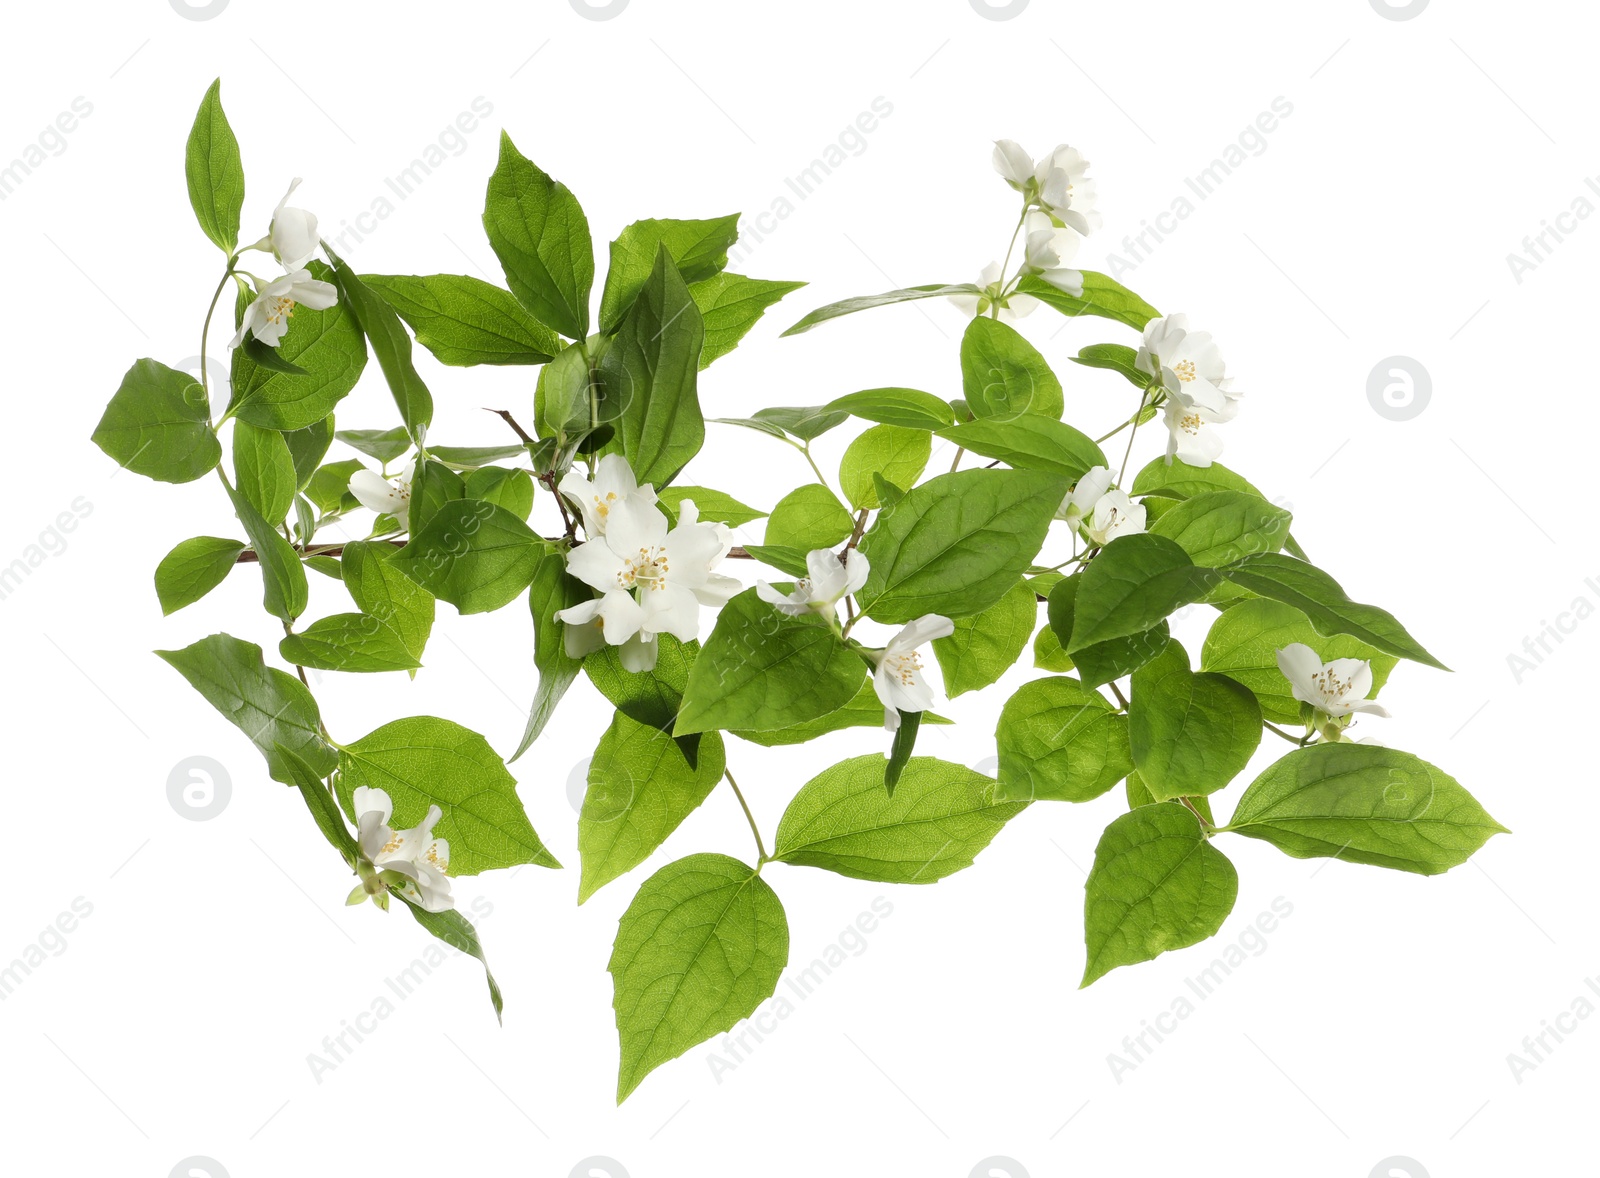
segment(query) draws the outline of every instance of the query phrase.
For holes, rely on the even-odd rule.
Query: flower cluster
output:
[[[1103,547],[1118,536],[1143,532],[1146,524],[1146,509],[1143,504],[1133,504],[1126,493],[1114,487],[1112,474],[1107,467],[1095,466],[1085,473],[1062,502],[1058,515],[1092,548]]]
[[[370,897],[380,908],[386,908],[391,887],[428,912],[442,912],[455,906],[448,877],[449,849],[447,840],[433,838],[433,829],[442,816],[439,806],[431,805],[422,824],[399,832],[390,827],[393,806],[387,791],[363,786],[355,788],[352,799],[357,818],[357,840],[361,857],[356,866],[362,882],[349,895],[348,903],[357,904]]]
[[[1316,727],[1326,739],[1340,741],[1353,713],[1365,713],[1386,718],[1390,715],[1383,706],[1368,698],[1373,686],[1373,675],[1369,661],[1343,657],[1324,664],[1318,653],[1302,643],[1293,643],[1277,651],[1276,657],[1279,668],[1289,682],[1294,698],[1314,709],[1310,726]]]
[[[239,347],[248,333],[269,347],[277,347],[289,327],[289,321],[297,306],[303,305],[313,310],[327,309],[337,302],[337,288],[332,284],[315,279],[306,267],[319,244],[316,216],[308,211],[287,206],[287,202],[302,181],[297,176],[277,206],[267,234],[249,248],[272,253],[285,270],[285,275],[268,282],[251,274],[257,297],[248,307],[230,347]]]
[[[1174,314],[1147,323],[1135,363],[1139,370],[1152,378],[1150,389],[1157,395],[1169,433],[1167,456],[1169,462],[1175,457],[1190,465],[1208,468],[1223,448],[1209,425],[1230,420],[1237,414],[1240,392],[1232,390],[1221,354],[1210,333],[1190,330],[1186,315]]]
[[[572,548],[567,557],[568,572],[601,595],[555,614],[566,624],[564,643],[569,656],[580,657],[607,644],[617,646],[623,666],[630,671],[649,671],[656,665],[659,634],[667,633],[685,642],[698,637],[700,605],[719,607],[741,588],[738,581],[713,571],[732,548],[731,534],[723,523],[700,522],[693,500],[680,501],[676,526],[670,527],[652,485],[639,486],[625,458],[609,454],[598,461],[592,480],[570,470],[560,483],[560,492],[579,507],[587,539]]]

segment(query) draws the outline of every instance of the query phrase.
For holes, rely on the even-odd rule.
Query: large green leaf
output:
[[[1198,566],[1219,567],[1258,553],[1277,552],[1287,538],[1292,520],[1290,513],[1251,493],[1233,490],[1216,490],[1195,495],[1175,505],[1152,522],[1148,531],[1175,540]]]
[[[593,598],[592,590],[565,571],[565,553],[551,550],[539,561],[530,586],[529,599],[534,631],[534,661],[538,681],[524,733],[512,760],[519,758],[541,734],[567,690],[583,666],[584,659],[571,657],[565,649],[565,624],[554,616],[557,612]]]
[[[1318,633],[1328,636],[1346,634],[1389,654],[1446,670],[1450,669],[1425,650],[1391,614],[1381,608],[1352,601],[1334,579],[1314,565],[1281,553],[1261,553],[1238,561],[1222,570],[1232,582],[1258,595],[1291,605],[1305,614]]]
[[[1237,874],[1231,862],[1205,838],[1194,815],[1182,806],[1160,803],[1140,807],[1113,820],[1102,834],[1085,888],[1084,924],[1087,959],[1081,986],[1087,986],[1114,968],[1150,960],[1162,953],[1198,943],[1215,934],[1233,908],[1238,889]]]
[[[882,511],[859,545],[870,562],[870,574],[858,598],[864,612],[882,623],[906,622],[929,612],[954,618],[970,616],[996,603],[1018,580],[1038,552],[1066,488],[1065,481],[1036,471],[966,470],[938,476],[909,491],[891,507]]]
[[[236,488],[270,524],[281,524],[286,517],[298,488],[295,464],[283,433],[254,426],[245,421],[235,421],[232,445]]]
[[[670,635],[658,636],[657,664],[648,672],[632,672],[623,668],[618,647],[605,646],[584,658],[584,670],[594,687],[617,709],[635,720],[671,732],[691,673],[700,651],[698,642],[683,643]]]
[[[511,602],[527,588],[550,545],[531,530],[527,524],[503,508],[479,500],[455,499],[443,502],[394,558],[397,568],[436,597],[451,603],[463,614],[491,611]]]
[[[1439,874],[1466,861],[1496,833],[1507,833],[1457,781],[1436,767],[1408,753],[1372,745],[1341,742],[1318,744],[1291,752],[1264,771],[1243,794],[1226,830],[1269,842],[1294,858],[1329,857],[1428,875]]]
[[[831,410],[848,412],[858,417],[883,424],[923,430],[937,430],[954,424],[954,413],[949,403],[929,393],[907,388],[886,387],[864,390],[837,398],[826,407]]]
[[[854,524],[850,513],[829,488],[817,483],[802,485],[781,499],[770,514],[766,525],[763,548],[778,547],[792,549],[800,553],[803,565],[804,554],[817,549],[832,548],[844,542],[851,534]]]
[[[214,468],[220,459],[222,448],[209,422],[209,408],[203,387],[194,378],[151,359],[140,359],[130,367],[95,428],[91,439],[121,467],[160,481],[182,484],[200,478]]]
[[[318,619],[301,631],[288,635],[280,642],[279,653],[288,662],[315,669],[356,673],[414,670],[421,665],[417,655],[410,650],[395,631],[369,614],[345,612]]]
[[[433,403],[431,393],[415,368],[412,358],[412,342],[394,309],[378,294],[368,289],[343,260],[323,246],[332,260],[341,298],[371,345],[408,433],[420,447],[426,428],[432,421]]]
[[[1073,427],[1055,419],[1035,414],[1022,414],[1015,417],[982,417],[938,431],[940,437],[976,454],[1002,461],[1015,468],[1040,471],[1062,476],[1072,484],[1092,467],[1108,465],[1104,453],[1093,440]]]
[[[770,515],[770,513],[748,506],[726,493],[705,487],[676,484],[662,492],[658,505],[672,523],[677,523],[682,500],[694,501],[700,522],[720,522],[734,528]]]
[[[320,712],[310,692],[294,675],[265,665],[260,647],[219,632],[180,650],[154,652],[175,669],[227,719],[247,735],[266,758],[272,778],[290,785],[295,781],[290,768],[276,753],[276,746],[281,744],[303,757],[321,777],[333,771],[337,755],[321,734]]]
[[[550,177],[518,151],[507,134],[502,132],[498,162],[487,188],[483,221],[488,238],[505,272],[511,292],[537,319],[571,339],[582,340],[588,333],[590,291],[594,274],[593,248],[588,223],[579,203],[567,187]]]
[[[1075,597],[1072,635],[1065,649],[1072,655],[1087,647],[1151,630],[1178,608],[1199,600],[1222,579],[1217,571],[1196,566],[1180,546],[1168,538],[1145,533],[1121,536],[1111,541],[1084,569]]]
[[[1344,657],[1369,661],[1373,674],[1373,686],[1368,698],[1374,698],[1399,660],[1347,635],[1325,636],[1318,634],[1304,614],[1290,605],[1263,597],[1242,601],[1221,613],[1212,624],[1201,651],[1201,665],[1203,670],[1218,672],[1245,685],[1255,693],[1265,718],[1283,724],[1297,724],[1301,718],[1301,706],[1277,663],[1277,651],[1299,642],[1314,649],[1325,663]]]
[[[690,293],[701,313],[704,323],[704,342],[699,363],[701,369],[732,350],[762,316],[766,309],[806,283],[757,279],[723,271],[710,278],[689,284]]]
[[[953,634],[932,641],[932,647],[941,669],[946,695],[951,698],[993,684],[1018,660],[1032,635],[1037,618],[1037,600],[1031,588],[1019,581],[993,605],[978,613],[955,621]]]
[[[286,539],[259,512],[251,502],[230,485],[226,489],[237,517],[251,543],[263,578],[263,609],[284,622],[292,622],[305,611],[308,601],[308,588],[303,565],[298,554]]]
[[[1191,672],[1188,655],[1180,643],[1172,639],[1157,657],[1132,674],[1129,713],[1129,732],[1133,763],[1152,796],[1159,801],[1183,796],[1208,795],[1226,786],[1248,763],[1262,739],[1261,712],[1252,691],[1221,673]]]
[[[235,565],[245,546],[241,541],[203,536],[185,540],[173,548],[158,564],[154,576],[156,590],[164,615],[168,615],[202,598],[223,581]]]
[[[910,487],[922,475],[931,454],[932,436],[926,429],[880,424],[866,430],[849,444],[841,460],[839,475],[841,492],[853,508],[877,509],[880,505],[875,481],[880,478],[898,487]]]
[[[1008,820],[1026,807],[1026,802],[996,802],[994,780],[967,767],[930,757],[911,757],[891,795],[884,788],[884,759],[878,754],[848,759],[823,771],[801,788],[787,807],[775,837],[773,858],[794,865],[817,867],[855,878],[892,883],[933,883],[970,865]]]
[[[208,89],[198,109],[186,144],[185,170],[189,199],[199,223],[206,236],[230,257],[237,248],[240,217],[245,191],[245,179],[239,147],[220,102],[220,77]]]
[[[704,439],[704,422],[698,400],[697,377],[704,330],[700,315],[668,252],[662,246],[650,276],[626,312],[600,362],[599,373],[606,403],[604,418],[614,421],[620,448],[641,483],[666,484],[699,451]]]
[[[365,337],[344,298],[325,310],[314,310],[301,306],[295,309],[290,328],[276,350],[280,358],[303,370],[300,374],[268,370],[251,359],[244,348],[235,349],[232,359],[233,400],[229,414],[258,426],[286,431],[303,429],[325,419],[358,382],[367,360]],[[311,261],[307,267],[317,280],[333,282],[335,273],[321,261]]]
[[[978,295],[982,293],[976,285],[969,283],[956,284],[931,284],[893,290],[878,295],[853,297],[813,310],[781,334],[785,336],[802,333],[822,322],[859,311],[876,307],[932,298],[966,295]]]
[[[335,418],[331,415],[299,430],[285,432],[283,436],[290,452],[295,474],[295,488],[297,492],[306,488],[325,456],[335,436]]]
[[[782,728],[764,731],[734,730],[732,734],[752,743],[765,747],[775,747],[804,743],[826,734],[851,728],[862,727],[881,729],[885,718],[884,705],[877,695],[871,679],[864,681],[854,697],[846,704],[813,720]],[[949,725],[951,721],[932,712],[923,712],[920,723],[932,725]]]
[[[417,276],[362,274],[361,281],[385,300],[411,328],[417,340],[442,363],[450,365],[534,365],[547,363],[562,347],[554,332],[527,312],[509,291],[473,277],[448,274]]]
[[[472,875],[486,870],[529,864],[554,868],[561,866],[534,832],[516,792],[516,781],[483,736],[449,720],[420,715],[390,722],[340,749],[338,787],[341,803],[354,821],[353,792],[361,786],[386,790],[395,808],[390,825],[397,829],[413,827],[424,819],[431,804],[443,811],[434,833],[450,843],[450,875]]]
[[[726,767],[722,737],[707,733],[700,742],[696,763],[690,764],[678,742],[654,725],[640,723],[617,711],[599,743],[589,768],[587,789],[578,822],[578,845],[582,863],[578,897],[580,905],[600,888],[644,862],[717,785]]]
[[[434,597],[401,571],[395,561],[396,550],[387,544],[367,542],[353,542],[345,544],[341,560],[341,576],[354,601],[361,611],[395,634],[405,650],[419,660],[427,643],[435,616]]]
[[[665,248],[686,284],[711,278],[727,264],[727,252],[738,238],[738,213],[719,218],[700,220],[647,219],[630,223],[610,245],[610,261],[601,296],[599,323],[601,332],[613,331],[650,278],[660,250]]]
[[[960,352],[964,397],[972,413],[979,418],[991,417],[1012,418],[1028,413],[1059,419],[1065,406],[1062,385],[1040,353],[1012,327],[991,317],[981,316],[972,319],[963,336]]]
[[[1087,687],[1098,687],[1132,673],[1158,655],[1166,645],[1169,635],[1169,624],[1164,620],[1145,630],[1082,647],[1070,656],[1071,666],[1076,668],[1081,682]],[[1079,573],[1060,581],[1050,591],[1048,597],[1048,630],[1062,652],[1070,641],[1076,615],[1076,600],[1084,576]]]
[[[1054,676],[1032,681],[1021,688],[1005,704],[995,733],[999,760],[997,798],[1012,800],[1058,800],[1081,802],[1100,796],[1128,774],[1134,764],[1129,752],[1128,721],[1104,697],[1068,676]]]
[[[673,732],[679,735],[716,730],[774,730],[816,719],[848,703],[858,692],[866,669],[861,659],[845,647],[829,624],[817,614],[789,617],[760,599],[753,587],[733,597],[724,607],[689,676]]]
[[[1072,296],[1036,275],[1024,275],[1018,285],[1018,291],[1036,298],[1069,317],[1087,314],[1114,320],[1141,331],[1149,321],[1158,317],[1159,311],[1112,278],[1099,272],[1084,270],[1082,296]]]
[[[623,1101],[653,1069],[733,1026],[772,995],[788,959],[789,933],[781,902],[753,868],[724,855],[699,854],[667,864],[644,883],[621,919],[608,968],[614,980],[614,1007],[620,1043],[617,1101]]]

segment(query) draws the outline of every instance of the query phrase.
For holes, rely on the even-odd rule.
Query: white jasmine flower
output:
[[[353,472],[347,488],[365,508],[394,516],[402,528],[407,526],[415,463],[415,458],[407,460],[394,478],[387,478],[376,472],[364,469]]]
[[[433,829],[443,814],[437,805],[430,806],[424,821],[415,827],[397,832],[389,826],[393,806],[387,791],[362,786],[355,789],[352,800],[357,817],[357,841],[364,861],[360,865],[363,881],[351,895],[351,904],[369,895],[382,907],[387,907],[387,886],[393,886],[428,912],[442,912],[454,907],[448,876],[449,848],[446,840],[433,838]]]
[[[1081,297],[1083,290],[1083,276],[1081,272],[1061,265],[1074,257],[1081,239],[1075,232],[1056,227],[1048,215],[1034,210],[1024,218],[1024,270],[1035,273],[1055,287],[1075,297]]]
[[[556,612],[561,621],[583,627],[598,623],[605,642],[622,648],[620,654],[628,670],[648,670],[655,665],[657,635],[666,632],[686,642],[698,637],[700,605],[719,606],[741,587],[737,581],[712,571],[731,548],[731,536],[723,524],[701,523],[692,500],[681,501],[677,525],[669,530],[666,519],[652,502],[633,494],[608,504],[604,534],[575,547],[567,556],[568,572],[601,593],[599,598]],[[577,640],[579,647],[593,642],[592,635]]]
[[[998,302],[1000,309],[999,320],[1008,322],[1025,317],[1038,307],[1038,300],[1026,294],[1005,293],[1002,269],[999,263],[991,262],[981,271],[977,281],[982,293],[949,296],[949,301],[970,316],[977,317],[990,314],[993,306]]]
[[[1096,208],[1097,196],[1095,182],[1087,178],[1088,163],[1077,150],[1068,145],[1059,145],[1048,155],[1034,162],[1015,140],[996,141],[993,159],[995,170],[1031,203],[1036,203],[1059,224],[1085,235],[1099,228],[1103,220]]]
[[[286,203],[303,180],[296,176],[275,210],[268,236],[271,251],[286,270],[293,271],[302,268],[315,252],[319,243],[316,216],[307,210],[288,207]]]
[[[1057,517],[1063,519],[1093,547],[1102,547],[1118,536],[1143,532],[1146,524],[1146,507],[1133,503],[1123,491],[1112,487],[1112,475],[1108,468],[1097,466],[1086,472],[1062,503]]]
[[[619,502],[632,496],[639,496],[648,504],[656,503],[657,496],[652,484],[639,485],[627,461],[621,455],[609,454],[601,457],[595,467],[593,480],[586,479],[576,468],[571,468],[559,483],[559,491],[577,505],[582,517],[586,536],[591,539],[604,535],[610,511]]]
[[[869,561],[858,549],[850,548],[842,562],[832,550],[823,549],[810,552],[807,557],[808,576],[797,581],[789,594],[783,594],[766,581],[757,580],[757,595],[785,614],[799,617],[811,612],[831,617],[839,600],[860,590],[868,577]]]
[[[1368,660],[1343,658],[1324,664],[1317,653],[1304,644],[1293,643],[1277,652],[1278,666],[1290,684],[1294,698],[1335,719],[1360,712],[1388,718],[1389,712],[1375,701],[1366,698],[1372,689],[1373,677]]]
[[[881,652],[875,654],[874,688],[885,709],[885,729],[896,730],[900,723],[899,712],[921,712],[931,707],[934,701],[932,689],[921,674],[921,663],[917,651],[924,643],[953,634],[954,627],[951,619],[935,614],[927,614],[906,625]]]
[[[247,332],[269,347],[276,347],[290,327],[289,321],[298,305],[303,305],[313,310],[323,310],[337,303],[337,289],[333,284],[314,279],[308,270],[297,269],[263,286],[256,282],[257,296],[246,309],[238,331],[229,346],[237,348],[243,341]]]
[[[1240,393],[1232,389],[1221,354],[1210,333],[1189,330],[1186,315],[1176,314],[1149,322],[1135,362],[1139,370],[1151,376],[1165,395],[1164,416],[1169,432],[1167,460],[1177,457],[1190,465],[1207,467],[1222,451],[1221,442],[1208,427],[1213,423],[1229,421],[1237,414]]]

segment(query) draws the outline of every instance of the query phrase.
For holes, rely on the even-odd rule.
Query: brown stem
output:
[[[523,427],[519,424],[508,410],[497,410],[485,408],[485,411],[493,413],[499,416],[513,429],[524,444],[531,447],[537,445],[537,441],[526,432]]]

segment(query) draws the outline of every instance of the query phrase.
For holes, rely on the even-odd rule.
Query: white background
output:
[[[582,1158],[610,1176],[880,1174],[1008,1174],[1374,1174],[1454,1176],[1544,1172],[1590,1120],[1600,1020],[1588,1019],[1519,1083],[1506,1062],[1600,972],[1593,916],[1593,666],[1600,624],[1582,623],[1518,682],[1507,656],[1600,586],[1592,529],[1590,328],[1598,228],[1583,220],[1518,282],[1506,256],[1593,190],[1593,31],[1575,5],[1436,3],[1410,20],[1384,19],[1366,2],[1028,6],[1011,20],[984,19],[964,0],[789,6],[635,0],[612,21],[584,19],[565,0],[461,5],[233,1],[207,21],[142,2],[12,6],[0,111],[0,160],[18,154],[80,96],[94,109],[0,205],[8,416],[0,565],[19,557],[80,497],[92,511],[0,606],[7,659],[7,881],[0,960],[23,954],[79,896],[93,911],[0,1006],[7,1064],[0,1085],[11,1173],[168,1175],[182,1158],[204,1174],[506,1172],[565,1178]],[[1123,281],[1216,334],[1247,398],[1223,459],[1296,510],[1296,534],[1353,595],[1395,611],[1456,673],[1403,664],[1384,696],[1396,718],[1361,726],[1452,771],[1512,833],[1442,878],[1286,857],[1264,843],[1229,839],[1241,892],[1220,937],[1079,990],[1082,869],[1123,797],[1032,807],[969,870],[933,887],[894,889],[776,865],[765,873],[789,912],[792,966],[808,964],[882,894],[894,909],[842,968],[718,1083],[704,1045],[656,1073],[618,1110],[608,954],[617,916],[650,869],[692,850],[752,854],[735,799],[719,788],[653,861],[578,908],[569,770],[591,752],[607,712],[581,682],[540,745],[514,767],[533,822],[569,871],[529,869],[461,881],[508,999],[496,1026],[475,963],[452,959],[318,1083],[306,1058],[372,1004],[427,941],[403,915],[341,907],[349,877],[242,737],[150,653],[223,629],[275,648],[252,569],[165,621],[150,583],[155,560],[182,537],[236,531],[212,480],[171,488],[117,470],[87,439],[129,362],[193,356],[219,257],[193,223],[182,182],[182,144],[202,91],[219,72],[249,174],[244,237],[256,235],[292,175],[331,237],[386,195],[395,207],[348,255],[362,271],[499,273],[478,221],[499,128],[580,196],[600,246],[630,219],[794,208],[736,267],[760,276],[811,280],[701,380],[708,415],[820,401],[860,388],[897,383],[957,395],[960,313],[942,303],[882,310],[783,341],[777,332],[815,304],[908,283],[966,280],[1003,248],[1015,200],[988,166],[990,140],[1014,136],[1038,154],[1067,139],[1091,157],[1107,222],[1079,256],[1092,269],[1183,195],[1194,211]],[[329,728],[344,740],[405,713],[449,716],[513,749],[534,684],[525,614],[462,618],[443,607],[420,677],[325,676],[316,686]],[[1121,326],[1041,312],[1022,326],[1068,382],[1069,419],[1097,434],[1126,412],[1126,385],[1066,360],[1084,343],[1133,340]],[[1250,959],[1120,1083],[1106,1061],[1279,896],[1294,909]],[[483,406],[531,412],[526,371],[443,369],[422,355],[438,406],[434,441],[484,445],[507,437]],[[797,454],[758,435],[716,426],[687,476],[767,507],[806,476]],[[789,795],[825,763],[883,745],[860,729],[795,752],[734,743],[729,756],[769,836]],[[947,708],[959,726],[923,735],[923,751],[972,764],[989,755],[1005,684]],[[1431,376],[1432,400],[1411,421],[1388,420],[1368,402],[1368,373],[1391,355],[1414,357]],[[185,819],[168,800],[168,775],[191,755],[221,762],[232,799],[211,821]],[[385,185],[480,96],[494,113],[403,202]],[[893,113],[804,201],[785,185],[881,95]],[[1294,110],[1207,200],[1185,186],[1281,96]],[[394,423],[376,365],[338,413],[344,428]],[[312,617],[341,608],[334,583],[314,577]],[[1194,650],[1206,624],[1198,609],[1178,630]],[[843,431],[817,446],[835,464]]]

